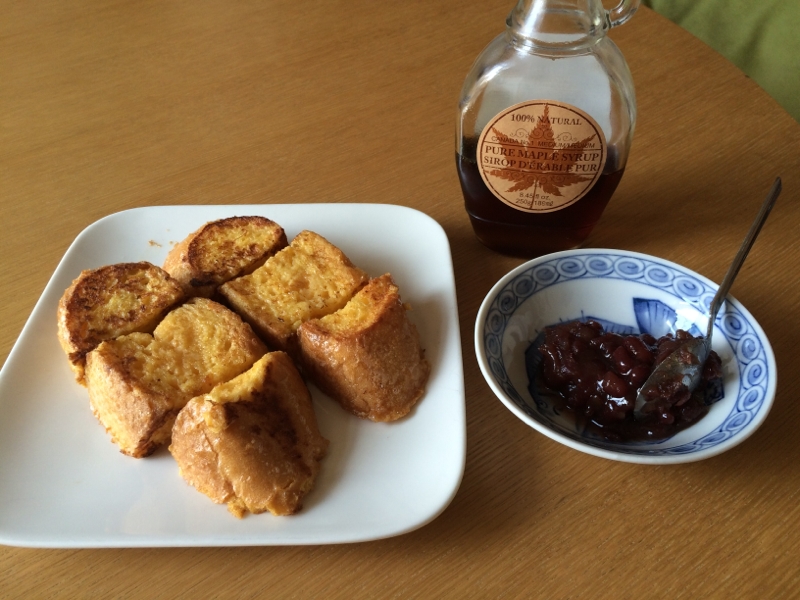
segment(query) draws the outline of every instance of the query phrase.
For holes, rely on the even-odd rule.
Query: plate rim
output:
[[[439,377],[446,377],[449,395],[455,397],[449,404],[456,409],[452,417],[453,438],[447,442],[452,448],[447,489],[436,495],[436,502],[418,516],[398,522],[387,520],[384,527],[371,533],[364,531],[312,537],[302,535],[292,540],[289,535],[269,540],[274,530],[267,530],[255,536],[197,536],[187,533],[183,536],[127,536],[118,532],[92,539],[90,535],[78,540],[70,540],[59,534],[44,536],[30,529],[25,531],[0,525],[0,544],[21,547],[56,548],[245,546],[308,545],[362,542],[403,535],[429,524],[445,511],[455,497],[462,483],[466,462],[466,408],[462,352],[452,251],[444,228],[431,216],[415,208],[392,204],[346,202],[342,203],[321,203],[299,204],[226,204],[166,205],[134,207],[105,215],[84,227],[75,237],[59,261],[32,309],[0,370],[0,391],[4,390],[10,373],[24,357],[26,343],[42,319],[48,318],[54,293],[58,299],[63,291],[58,286],[65,277],[78,275],[66,272],[73,253],[95,229],[111,226],[127,216],[144,214],[148,219],[160,212],[186,214],[184,228],[193,231],[208,220],[192,216],[192,210],[199,209],[202,213],[222,213],[217,219],[246,213],[270,216],[270,212],[289,212],[297,222],[306,211],[324,211],[329,214],[347,215],[351,210],[372,211],[373,215],[394,216],[402,212],[407,222],[424,223],[441,238],[432,242],[441,252],[440,258],[431,262],[442,285],[436,290],[443,294],[442,309],[451,314],[444,314],[441,338],[438,343],[440,367],[448,367],[448,373],[440,373]],[[193,489],[213,509],[226,511]],[[278,519],[267,515],[248,515],[249,519]],[[139,241],[147,241],[149,232],[141,232]],[[290,230],[291,224],[284,225],[277,216],[273,218],[276,222]],[[318,232],[324,237],[326,232],[317,227]],[[301,226],[290,237],[302,230]],[[0,395],[0,405],[5,400]]]

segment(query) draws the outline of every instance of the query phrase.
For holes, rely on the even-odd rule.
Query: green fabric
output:
[[[643,3],[695,35],[739,67],[787,110],[796,120],[800,121],[800,0],[643,0]]]

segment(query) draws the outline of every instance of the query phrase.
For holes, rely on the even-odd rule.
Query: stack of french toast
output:
[[[266,217],[249,216],[228,218],[207,223],[171,249],[162,268],[146,262],[114,264],[83,272],[62,295],[58,308],[58,336],[78,383],[87,387],[91,409],[123,454],[142,459],[165,445],[177,461],[180,473],[190,484],[238,517],[249,513],[295,514],[314,484],[329,443],[320,433],[307,382],[311,381],[353,415],[374,421],[394,421],[407,415],[423,395],[430,368],[391,274],[372,278],[322,235],[304,230],[289,243],[282,227]]]

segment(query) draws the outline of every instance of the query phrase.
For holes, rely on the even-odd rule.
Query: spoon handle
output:
[[[710,339],[713,327],[717,314],[753,244],[777,199],[782,189],[781,177],[777,177],[771,188],[746,236],[716,293],[709,308],[709,318],[706,338]]]

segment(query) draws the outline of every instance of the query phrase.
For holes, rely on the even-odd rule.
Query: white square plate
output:
[[[60,548],[91,547],[222,546],[320,544],[364,541],[402,534],[425,525],[441,513],[456,494],[463,473],[466,448],[465,404],[462,361],[455,287],[449,243],[441,225],[423,213],[400,206],[368,204],[314,204],[306,205],[173,206],[132,209],[103,218],[82,231],[68,250],[40,298],[0,374],[0,544]],[[146,260],[160,266],[171,247],[205,222],[226,216],[264,215],[283,226],[290,240],[304,228],[317,232],[342,249],[353,262],[375,277],[389,271],[400,288],[402,299],[412,305],[411,319],[417,325],[432,371],[425,395],[409,417],[391,424],[374,423],[351,416],[315,388],[311,387],[321,433],[332,442],[320,474],[300,513],[294,516],[250,515],[240,521],[184,482],[170,453],[163,448],[146,460],[122,456],[90,411],[87,391],[76,383],[57,340],[56,310],[59,297],[81,270],[114,263]]]

